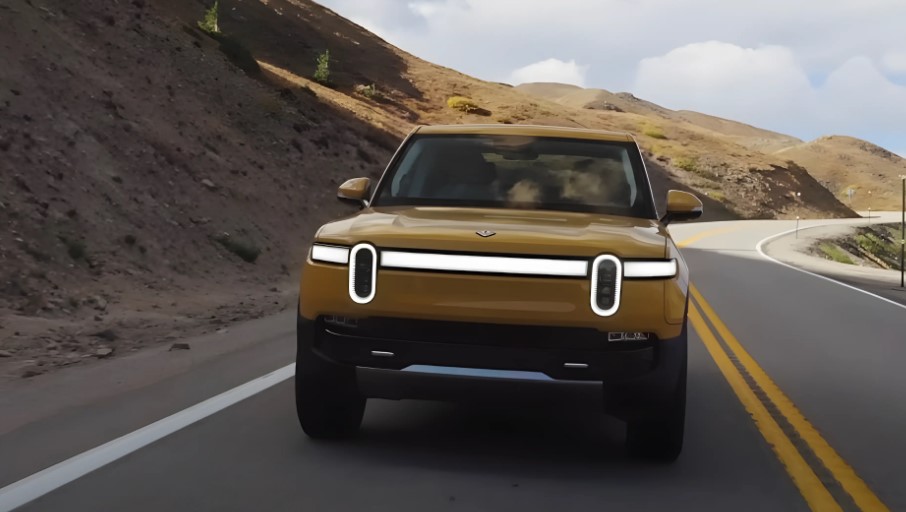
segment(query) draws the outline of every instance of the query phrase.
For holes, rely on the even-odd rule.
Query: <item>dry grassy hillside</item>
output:
[[[901,206],[901,196],[899,175],[906,174],[906,159],[878,146],[859,139],[842,136],[828,136],[806,143],[797,145],[778,152],[778,156],[793,160],[807,168],[812,175],[827,186],[839,199],[850,205],[848,189],[854,189],[851,207],[857,210],[865,210],[870,207],[875,210],[898,210]]]
[[[307,87],[364,120],[402,135],[416,124],[447,123],[496,123],[551,124],[626,131],[634,133],[648,156],[658,198],[668,187],[690,189],[704,197],[708,218],[816,216],[832,217],[854,215],[798,166],[750,147],[733,138],[690,122],[653,114],[658,107],[628,95],[619,95],[619,110],[579,108],[532,95],[507,85],[482,81],[421,60],[387,43],[361,27],[308,0],[270,0],[266,3],[224,0],[223,30],[241,40],[261,62],[268,75],[281,78],[290,87]],[[311,82],[319,53],[330,50],[331,89]],[[448,107],[448,99],[455,96],[470,98],[473,107],[460,110]],[[748,142],[772,133],[749,127],[752,135],[740,138]],[[369,97],[356,91],[372,85],[379,94]]]
[[[588,89],[566,84],[552,83],[530,83],[517,86],[518,90],[556,102],[569,107],[593,110],[601,110],[632,113],[651,118],[653,122],[682,125],[686,124],[712,131],[712,136],[719,137],[751,149],[767,152],[771,152],[802,143],[799,139],[742,123],[691,111],[675,111],[638,98],[627,92],[615,93],[601,89]]]
[[[707,130],[713,137],[735,143],[785,163],[791,161],[805,169],[846,205],[857,210],[866,210],[869,206],[877,210],[897,209],[900,205],[898,175],[906,172],[906,160],[885,149],[860,139],[843,136],[827,136],[808,143],[790,136],[757,128],[745,124],[692,111],[674,111],[637,98],[628,93],[614,93],[599,89],[586,89],[571,85],[551,83],[533,83],[517,86],[518,90],[573,108],[638,114],[652,119],[652,126],[663,125]],[[850,204],[847,190],[851,188],[856,191]]]

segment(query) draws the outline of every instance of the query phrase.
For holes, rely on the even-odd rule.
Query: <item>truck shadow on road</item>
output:
[[[574,406],[497,406],[489,404],[449,403],[418,401],[391,401],[374,399],[369,401],[361,432],[352,440],[336,443],[312,442],[300,434],[299,449],[307,457],[314,457],[327,466],[394,467],[399,470],[456,472],[465,475],[477,473],[509,478],[518,483],[520,479],[597,480],[604,478],[617,482],[644,475],[648,479],[660,475],[668,479],[686,464],[683,457],[673,465],[640,460],[630,456],[624,446],[625,422],[604,415],[601,408]],[[687,450],[694,450],[707,443],[707,422],[713,419],[708,402],[710,386],[705,381],[714,377],[697,371],[694,364],[689,372],[689,387],[691,392],[701,389],[704,400],[692,400],[687,428]],[[691,461],[695,454],[686,454]]]
[[[516,469],[549,472],[554,468],[578,475],[592,467],[626,464],[628,458],[623,447],[624,423],[605,417],[601,412],[565,407],[496,407],[489,405],[461,404],[442,404],[427,402],[375,402],[373,413],[367,415],[363,431],[353,445],[359,456],[375,458],[387,463],[430,468],[440,465],[448,470],[462,470],[503,471]]]

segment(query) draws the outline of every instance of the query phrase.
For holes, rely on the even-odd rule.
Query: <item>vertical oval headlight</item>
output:
[[[590,305],[592,309],[598,316],[611,316],[619,309],[622,278],[622,262],[614,255],[599,255],[592,263]]]
[[[370,302],[374,298],[376,290],[376,284],[377,262],[378,257],[376,249],[371,244],[359,244],[350,249],[349,262],[349,294],[353,301],[359,304],[364,304]]]

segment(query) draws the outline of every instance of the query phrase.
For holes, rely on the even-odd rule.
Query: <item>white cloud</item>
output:
[[[558,56],[589,66],[584,74],[561,71],[568,81],[616,91],[631,91],[642,98],[731,117],[805,138],[822,133],[843,133],[902,148],[906,127],[889,128],[899,107],[891,104],[889,114],[882,107],[900,96],[896,88],[906,84],[906,40],[903,36],[906,2],[902,0],[683,0],[443,0],[316,0],[377,30],[382,38],[420,57],[490,81],[511,81],[514,67]],[[667,91],[670,85],[641,80],[639,62],[652,56],[663,66],[685,59],[703,67],[702,75],[715,82],[694,80],[694,76],[681,75],[686,84],[676,84],[681,91]],[[869,73],[860,90],[839,75],[830,79],[839,70],[856,71],[859,57],[865,61],[857,68]],[[644,83],[659,95],[654,97],[634,88]],[[644,71],[652,76],[659,71],[656,67]],[[673,73],[660,77],[672,81]],[[860,101],[869,105],[862,111]]]
[[[589,67],[577,64],[575,60],[565,61],[554,58],[550,58],[523,67],[515,70],[510,74],[509,81],[515,85],[532,82],[556,82],[577,85],[582,87],[586,86],[586,75]]]
[[[692,44],[672,50],[663,56],[643,59],[640,64],[633,91],[637,96],[674,108],[695,110],[763,125],[797,111],[811,110],[810,106],[799,104],[804,96],[808,96],[811,88],[807,75],[797,63],[791,51],[781,46],[766,46],[759,48],[744,48],[728,43],[712,41]]]
[[[901,133],[906,137],[906,87],[894,83],[884,76],[868,58],[857,57],[847,61],[829,75],[825,83],[816,91],[826,122],[840,131],[846,129],[857,132],[864,132],[868,130],[881,130]]]
[[[823,83],[813,85],[803,67],[790,49],[780,46],[742,47],[729,43],[712,41],[691,44],[672,50],[661,56],[643,59],[638,68],[634,90],[639,96],[671,108],[697,110],[808,138],[823,134],[842,133],[865,137],[885,132],[890,134],[904,132],[906,113],[906,87],[896,84],[883,75],[870,60],[864,57],[851,58],[829,73]]]
[[[410,2],[407,7],[414,13],[424,18],[429,18],[434,15],[439,11],[441,6],[436,2]]]
[[[888,71],[899,74],[906,74],[906,50],[900,51],[890,51],[884,54],[881,60],[881,62]]]

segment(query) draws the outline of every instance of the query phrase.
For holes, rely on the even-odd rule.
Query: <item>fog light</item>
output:
[[[638,332],[609,332],[608,335],[608,342],[633,341],[647,341],[649,337],[648,333]]]

